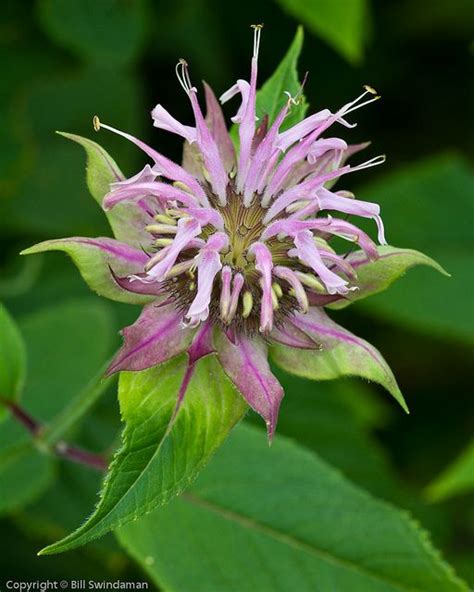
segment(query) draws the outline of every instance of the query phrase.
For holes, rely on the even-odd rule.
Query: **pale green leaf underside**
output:
[[[433,501],[438,501],[446,499],[455,495],[465,494],[474,491],[474,439],[469,446],[460,454],[458,458],[439,475],[429,486],[426,491],[427,497]]]
[[[122,264],[118,257],[108,257],[101,248],[95,246],[94,239],[72,238],[47,240],[22,251],[21,255],[27,255],[51,251],[62,251],[71,257],[88,286],[101,296],[119,302],[134,304],[145,304],[154,299],[150,296],[137,294],[121,289],[114,280],[111,271],[111,265],[115,274],[122,275],[127,275],[131,272],[129,263]]]
[[[241,425],[192,487],[178,500],[119,530],[118,539],[160,587],[177,592],[193,590],[197,581],[200,589],[211,592],[285,592],[292,590],[303,592],[459,592],[468,590],[434,550],[425,533],[403,512],[374,498],[348,481],[315,455],[278,434],[270,449],[259,430]]]
[[[76,531],[61,541],[46,548],[41,554],[62,552],[84,544],[152,510],[182,492],[192,481],[227,436],[232,427],[241,419],[247,408],[243,399],[226,377],[214,356],[209,356],[198,363],[180,411],[173,425],[169,425],[186,364],[185,356],[181,356],[169,362],[142,372],[121,373],[119,390],[122,418],[125,424],[121,448],[116,455],[105,480],[99,503],[91,517]]]
[[[431,267],[444,275],[450,276],[435,260],[416,250],[399,248],[391,246],[382,246],[377,248],[380,256],[377,260],[357,265],[361,261],[366,261],[366,257],[362,254],[349,260],[354,264],[357,274],[356,284],[359,288],[348,293],[346,298],[329,305],[328,308],[335,309],[341,309],[356,301],[386,290],[392,283],[401,277],[410,269],[415,266],[420,265]]]
[[[99,144],[87,138],[74,134],[63,132],[56,133],[79,144],[84,148],[87,156],[87,162],[86,173],[87,185],[92,196],[98,204],[102,207],[103,198],[110,190],[110,184],[124,180],[125,178],[115,161]],[[143,237],[143,226],[139,209],[132,204],[126,203],[121,203],[105,213],[116,239],[127,243],[139,248]]]
[[[394,397],[404,410],[408,413],[408,408],[394,376],[390,368],[379,352],[364,340],[360,339],[358,346],[345,342],[341,342],[333,347],[320,350],[305,350],[292,348],[278,344],[272,345],[270,352],[273,360],[282,368],[292,374],[313,380],[329,380],[346,376],[357,376],[380,384]]]

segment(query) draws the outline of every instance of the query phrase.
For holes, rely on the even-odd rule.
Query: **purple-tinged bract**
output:
[[[367,145],[347,145],[344,140],[330,135],[332,128],[354,126],[345,118],[359,108],[378,99],[372,88],[334,112],[325,108],[287,129],[285,119],[302,97],[289,95],[273,122],[256,116],[257,74],[261,26],[255,26],[249,82],[240,80],[220,97],[222,104],[236,97],[240,104],[232,121],[238,126],[239,148],[235,150],[218,101],[209,86],[205,85],[206,117],[202,110],[185,61],[180,59],[177,69],[178,80],[189,98],[194,116],[194,125],[181,124],[160,103],[152,111],[153,126],[178,135],[185,139],[185,159],[181,167],[138,139],[93,119],[96,131],[103,128],[124,136],[147,154],[152,162],[130,179],[116,178],[102,203],[106,211],[127,203],[134,211],[134,220],[140,220],[143,252],[136,248],[135,260],[129,252],[136,243],[114,245],[121,263],[109,255],[110,272],[117,289],[152,299],[134,325],[124,330],[124,345],[112,363],[108,372],[142,370],[182,353],[189,353],[189,367],[179,394],[177,407],[183,398],[195,363],[201,357],[215,351],[224,369],[251,407],[265,419],[270,438],[275,430],[283,390],[268,365],[267,346],[273,342],[289,347],[314,351],[314,357],[334,339],[352,347],[353,336],[329,319],[321,307],[344,299],[358,289],[357,274],[347,254],[357,245],[368,261],[378,258],[377,244],[348,217],[372,218],[377,227],[379,244],[386,244],[379,205],[355,199],[351,192],[330,189],[339,177],[384,162],[383,155],[352,167],[346,160]],[[349,242],[346,253],[338,253],[333,247],[334,236]],[[91,239],[91,248],[113,248],[105,239]],[[367,353],[375,359],[379,353],[367,344]]]

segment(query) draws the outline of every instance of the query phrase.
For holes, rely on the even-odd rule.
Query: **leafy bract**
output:
[[[118,539],[160,587],[181,592],[193,590],[196,581],[205,592],[285,592],[289,590],[304,592],[345,590],[353,592],[459,592],[468,590],[431,546],[426,534],[405,513],[377,500],[350,483],[314,454],[279,435],[269,450],[259,430],[241,425],[191,489],[178,500],[119,530]]]
[[[342,299],[327,306],[333,309],[340,309],[348,306],[351,302],[359,300],[386,290],[392,283],[404,275],[406,271],[415,266],[420,265],[431,267],[445,275],[449,275],[437,262],[420,252],[410,249],[403,249],[390,246],[378,247],[379,258],[371,262],[364,253],[360,251],[346,257],[357,273],[357,278],[356,282],[358,289],[350,292]]]
[[[105,195],[110,191],[110,184],[125,180],[125,178],[115,161],[100,145],[88,138],[65,132],[57,132],[62,136],[75,142],[83,147],[87,156],[87,183],[90,193],[101,207]],[[114,234],[115,238],[139,248],[143,240],[143,228],[150,221],[145,219],[143,212],[133,204],[121,203],[105,213]]]
[[[470,272],[474,265],[474,245],[471,221],[474,217],[474,174],[469,164],[456,154],[445,154],[427,158],[384,177],[378,181],[363,188],[358,192],[363,198],[380,203],[389,241],[418,249],[436,259],[452,275],[449,280],[432,273],[430,269],[421,269],[407,275],[385,292],[357,305],[366,312],[427,333],[470,341],[474,341],[474,316],[472,312],[472,295],[474,288],[474,275]]]
[[[314,380],[328,380],[345,376],[356,376],[376,382],[384,387],[398,402],[407,413],[407,405],[390,368],[378,350],[368,342],[343,328],[330,319],[320,310],[314,307],[304,315],[297,315],[298,328],[309,334],[322,348],[318,350],[301,350],[278,344],[273,345],[270,350],[273,360],[285,370],[295,375]]]
[[[332,0],[277,0],[283,9],[300,21],[314,33],[322,38],[347,59],[352,62],[361,62],[363,51],[369,27],[369,18],[367,0],[346,0],[342,2],[336,2]]]
[[[127,522],[164,504],[187,487],[227,436],[232,427],[240,420],[247,408],[245,402],[227,378],[214,356],[205,357],[197,363],[183,403],[175,419],[171,420],[186,366],[186,359],[182,356],[143,372],[121,373],[119,390],[122,418],[125,424],[122,447],[116,454],[104,483],[100,501],[91,517],[77,530],[64,539],[44,549],[41,554],[62,552],[84,544]]]
[[[266,114],[269,119],[270,126],[278,114],[288,100],[288,92],[294,99],[302,91],[300,82],[298,77],[297,66],[298,60],[302,49],[304,36],[302,27],[298,27],[295,37],[292,43],[284,57],[270,78],[265,82],[257,93],[256,104],[257,116],[262,119]],[[302,95],[297,102],[298,104],[292,106],[290,111],[283,124],[281,129],[285,129],[299,122],[304,118],[308,105],[305,100],[304,95]]]
[[[50,251],[63,251],[71,257],[78,268],[83,278],[90,288],[102,296],[120,302],[135,304],[144,304],[150,301],[152,297],[132,292],[121,288],[115,279],[113,274],[124,276],[141,272],[148,258],[145,253],[126,244],[106,237],[93,238],[77,237],[62,238],[42,242],[22,251],[23,255],[35,254]]]

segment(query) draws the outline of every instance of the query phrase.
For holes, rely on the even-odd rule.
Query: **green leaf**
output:
[[[301,89],[301,84],[298,79],[297,64],[302,48],[304,35],[302,27],[298,27],[295,37],[286,54],[272,75],[256,93],[256,112],[261,121],[264,116],[268,115],[270,126],[281,109],[288,100],[287,91],[295,98]],[[293,105],[281,128],[283,130],[288,128],[302,120],[305,116],[308,106],[303,94],[297,105]],[[238,126],[234,124],[230,131],[234,144],[239,145]]]
[[[33,501],[44,493],[51,484],[54,477],[54,463],[52,459],[46,456],[41,456],[31,443],[25,443],[9,449],[0,451],[0,515],[11,512]]]
[[[121,288],[114,279],[111,270],[120,277],[141,271],[144,265],[138,258],[142,253],[122,243],[117,243],[111,239],[104,238],[92,239],[84,237],[71,237],[63,239],[56,239],[39,243],[22,251],[21,255],[28,255],[51,251],[62,251],[70,256],[78,268],[84,280],[90,288],[100,295],[115,301],[133,304],[145,304],[156,298],[151,296],[136,294]]]
[[[467,588],[441,559],[420,527],[404,512],[377,500],[348,481],[314,454],[278,435],[269,450],[259,430],[241,425],[188,493],[169,505],[119,530],[117,534],[122,545],[142,566],[158,586],[178,592],[194,589],[196,581],[205,592],[275,592],[293,590],[300,592],[328,591],[379,592],[467,592]]]
[[[263,85],[257,93],[256,102],[257,117],[262,118],[267,114],[269,118],[269,125],[271,125],[278,114],[288,100],[288,96],[284,93],[289,92],[292,97],[296,97],[301,89],[301,84],[298,77],[297,67],[298,59],[302,49],[304,36],[302,27],[298,27],[295,37],[286,54],[272,75]],[[294,105],[282,126],[282,130],[286,129],[297,123],[303,119],[308,107],[303,95],[298,105]]]
[[[9,400],[16,400],[19,398],[25,377],[26,356],[24,343],[21,335],[16,325],[6,309],[0,303],[0,397]],[[5,417],[5,410],[0,401],[0,418]]]
[[[471,222],[474,217],[474,174],[472,168],[460,156],[448,154],[429,158],[402,169],[358,191],[361,198],[380,203],[390,242],[421,250],[437,260],[452,276],[448,281],[427,269],[421,269],[405,277],[387,291],[357,305],[366,312],[427,333],[470,341],[474,341],[474,316],[472,312],[472,294],[474,290],[474,275],[468,271],[474,267],[474,236]]]
[[[429,500],[434,501],[440,501],[456,495],[464,494],[474,490],[474,440],[470,445],[465,449],[453,463],[449,466],[430,484],[426,490],[426,494]]]
[[[99,503],[91,517],[76,531],[64,539],[44,549],[41,554],[62,552],[84,544],[127,522],[164,504],[184,490],[194,479],[237,422],[241,419],[247,408],[245,402],[225,375],[214,356],[208,356],[198,362],[181,408],[174,421],[170,422],[176,402],[178,392],[187,364],[183,355],[169,362],[142,372],[121,373],[119,390],[122,418],[125,423],[122,446],[116,455],[105,480]]]
[[[53,70],[47,78],[28,85],[21,100],[21,110],[18,115],[28,135],[28,166],[26,171],[21,171],[10,198],[1,202],[0,224],[4,232],[10,234],[14,232],[42,237],[56,237],[72,235],[99,235],[107,232],[107,224],[103,212],[87,198],[84,181],[83,162],[72,145],[68,145],[54,134],[55,128],[68,129],[85,136],[92,131],[92,117],[95,113],[102,114],[111,122],[120,122],[120,126],[139,134],[141,116],[140,88],[137,80],[131,74],[108,69],[91,68],[76,70],[66,76]],[[126,163],[134,173],[139,153],[132,144],[110,134],[104,134],[104,141],[118,162]]]
[[[132,0],[125,2],[114,0],[102,0],[98,3],[94,0],[81,0],[81,2],[70,2],[66,0],[40,0],[39,5],[40,21],[46,33],[61,46],[71,50],[83,59],[113,67],[121,66],[130,62],[136,58],[142,46],[146,31],[146,18],[144,4],[141,0]]]
[[[336,331],[339,337],[323,339],[321,350],[303,350],[292,348],[278,344],[272,345],[270,352],[273,360],[285,370],[294,375],[315,380],[327,380],[347,376],[357,376],[382,385],[398,402],[405,411],[409,412],[406,403],[390,368],[378,350],[366,341],[356,336],[329,320],[330,333]]]
[[[117,164],[104,148],[92,140],[77,135],[64,132],[56,132],[64,137],[76,142],[85,149],[87,157],[87,163],[86,172],[88,189],[100,207],[104,197],[110,190],[110,184],[126,179]],[[128,203],[117,204],[112,210],[105,213],[116,239],[140,248],[143,242],[143,229],[145,223],[138,208]]]
[[[403,249],[390,246],[378,247],[379,257],[376,261],[370,261],[360,252],[348,257],[348,261],[352,264],[357,273],[357,283],[358,289],[351,292],[344,299],[329,305],[329,308],[336,309],[344,308],[353,302],[384,291],[395,281],[404,275],[407,270],[418,265],[425,265],[432,268],[449,277],[448,273],[434,260],[420,252],[410,249]]]
[[[353,380],[316,381],[299,378],[275,367],[274,372],[285,392],[280,411],[277,433],[292,438],[305,447],[314,451],[326,461],[339,469],[352,481],[376,495],[393,500],[400,489],[395,473],[392,469],[380,444],[370,434],[369,430],[383,422],[379,408],[384,401],[377,397],[368,386],[359,381]],[[260,421],[257,417],[256,425],[260,427]]]
[[[62,303],[23,317],[18,322],[25,341],[28,354],[28,373],[22,397],[22,405],[30,415],[44,422],[52,420],[72,400],[87,387],[91,376],[95,375],[110,355],[115,336],[115,328],[109,306],[104,302],[95,302],[90,299]],[[31,440],[30,434],[10,417],[0,429],[0,451]]]
[[[353,63],[357,63],[361,61],[369,27],[369,19],[368,8],[366,0],[346,0],[342,2],[337,2],[333,0],[277,0],[282,8],[307,27],[314,33],[323,39],[348,60]]]

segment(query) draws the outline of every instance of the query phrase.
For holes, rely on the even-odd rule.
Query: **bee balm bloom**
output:
[[[186,143],[183,167],[175,163],[140,140],[93,119],[95,130],[106,129],[129,139],[151,159],[137,175],[125,180],[111,162],[107,162],[114,180],[102,202],[106,212],[122,208],[122,217],[128,216],[128,232],[121,232],[119,240],[78,238],[64,240],[98,253],[108,262],[100,281],[114,283],[115,289],[149,301],[136,323],[123,330],[124,345],[110,365],[109,372],[143,370],[187,351],[190,363],[178,396],[177,410],[198,359],[214,351],[224,370],[251,407],[265,419],[270,438],[274,432],[283,391],[268,365],[267,346],[273,343],[314,352],[314,356],[337,345],[358,348],[380,364],[385,364],[376,350],[329,319],[322,307],[346,298],[358,288],[357,264],[378,258],[377,244],[347,217],[371,218],[377,226],[379,244],[386,244],[379,205],[356,199],[348,191],[334,191],[330,188],[339,177],[382,163],[382,156],[352,167],[346,160],[364,146],[348,146],[344,140],[332,135],[334,129],[354,126],[346,119],[351,113],[378,98],[370,87],[354,100],[333,112],[325,108],[287,129],[284,121],[299,99],[289,96],[272,123],[256,114],[257,69],[261,27],[256,26],[249,81],[240,80],[219,98],[222,103],[235,99],[239,106],[232,120],[238,127],[239,149],[234,148],[218,101],[210,88],[205,84],[206,117],[203,113],[185,61],[181,59],[177,67],[178,79],[189,99],[194,117],[193,126],[179,122],[160,103],[152,111],[153,126],[182,137]],[[332,238],[339,237],[348,243],[347,251],[339,254],[332,246]],[[84,260],[78,262],[86,279],[92,272]],[[357,245],[356,257],[347,255]]]

